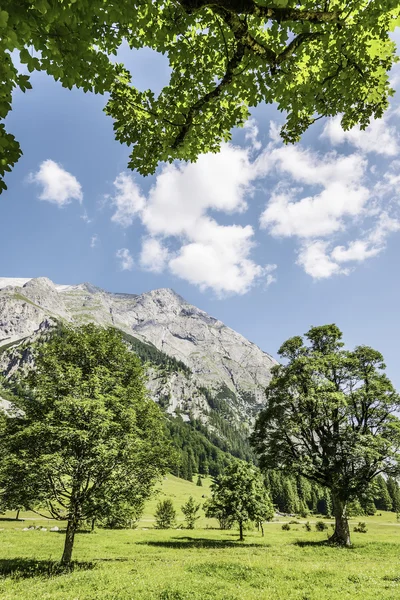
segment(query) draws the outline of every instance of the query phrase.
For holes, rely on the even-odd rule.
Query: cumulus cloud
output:
[[[156,273],[161,273],[164,269],[166,265],[169,254],[168,250],[158,239],[149,237],[143,240],[141,253],[140,256],[140,265],[146,270]]]
[[[387,112],[382,119],[373,120],[366,130],[362,130],[357,126],[347,131],[343,130],[340,123],[341,119],[340,115],[328,120],[321,135],[322,138],[326,138],[335,146],[342,144],[346,142],[354,146],[364,153],[374,153],[386,156],[394,156],[398,154],[399,150],[399,142],[396,127],[390,124],[390,118],[394,113]]]
[[[82,188],[76,177],[67,171],[60,165],[49,159],[42,162],[37,172],[30,175],[29,181],[42,186],[42,190],[39,196],[39,200],[44,200],[62,207],[77,199],[80,204],[83,198]]]
[[[342,268],[328,255],[328,243],[320,240],[307,243],[302,247],[298,255],[297,264],[303,267],[307,274],[316,279],[325,279],[337,274],[348,274],[348,270]]]
[[[219,154],[202,155],[195,164],[174,163],[161,169],[148,193],[144,195],[131,174],[120,174],[114,182],[115,192],[111,199],[114,210],[112,220],[126,228],[137,218],[145,229],[139,263],[142,268],[157,273],[166,271],[191,283],[203,290],[211,289],[218,295],[247,293],[258,281],[267,287],[276,281],[275,265],[261,263],[253,259],[256,231],[244,216],[255,193],[265,189],[266,202],[259,219],[260,228],[275,238],[292,238],[298,241],[297,263],[314,279],[325,279],[335,275],[348,275],[356,265],[376,256],[385,249],[389,234],[400,230],[399,199],[400,161],[394,160],[383,168],[379,162],[372,163],[370,154],[376,144],[384,144],[386,156],[393,156],[398,142],[391,124],[374,122],[366,133],[352,130],[351,136],[337,130],[337,120],[331,120],[324,129],[323,137],[336,146],[348,140],[356,149],[343,155],[336,150],[323,154],[297,145],[285,146],[281,143],[276,123],[270,124],[269,143],[263,148],[259,146],[257,123],[250,119],[245,128],[246,147],[224,144]]]
[[[398,161],[393,161],[387,170],[373,186],[370,177],[377,178],[377,169],[371,169],[367,157],[360,151],[345,156],[332,151],[322,156],[299,146],[281,146],[268,146],[257,159],[257,168],[259,172],[277,176],[282,180],[272,190],[264,211],[260,214],[260,227],[268,231],[274,237],[299,239],[300,245],[296,262],[314,279],[324,279],[335,275],[351,273],[351,268],[343,265],[360,263],[379,254],[385,249],[388,236],[399,229],[400,220],[391,213],[398,211],[397,191],[400,180]],[[337,243],[337,237],[345,236],[350,227],[359,227],[368,222],[369,226],[361,231],[358,238]]]
[[[165,270],[198,286],[203,290],[211,289],[219,295],[247,292],[265,272],[265,266],[256,264],[250,256],[254,245],[254,229],[249,225],[221,225],[210,211],[226,215],[243,214],[247,208],[247,199],[253,195],[255,181],[259,175],[250,156],[255,143],[253,138],[253,148],[241,148],[226,143],[219,154],[202,155],[195,164],[177,164],[165,166],[158,175],[146,198],[143,197],[131,174],[120,176],[114,181],[117,191],[111,203],[118,208],[112,219],[124,226],[130,225],[136,216],[140,219],[149,234],[143,239],[140,260],[141,267],[156,273]],[[175,251],[170,253],[167,248],[170,240],[174,243]],[[251,135],[257,135],[253,128]]]
[[[112,204],[116,209],[111,218],[113,222],[117,223],[123,227],[131,226],[136,216],[138,216],[143,209],[145,205],[145,199],[142,195],[139,188],[132,177],[126,173],[122,173],[114,180],[114,185],[116,189],[116,193],[111,200]]]
[[[244,125],[245,133],[245,140],[248,141],[251,147],[255,151],[259,151],[263,147],[259,139],[258,140],[259,130],[256,122],[254,118],[250,118]]]
[[[269,202],[260,217],[260,226],[275,236],[307,238],[326,236],[343,229],[347,217],[355,217],[361,214],[370,196],[368,188],[362,184],[368,162],[358,155],[340,156],[330,153],[321,158],[318,154],[291,145],[272,150],[263,160],[270,170],[273,166],[279,173],[288,174],[295,184],[305,184],[317,189],[312,195],[306,195],[302,188],[279,184],[272,193]]]
[[[122,248],[118,250],[117,249],[116,256],[119,262],[120,269],[124,271],[125,270],[132,270],[134,265],[134,261],[129,250],[126,248]]]

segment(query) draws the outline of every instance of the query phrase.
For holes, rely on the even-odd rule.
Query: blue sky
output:
[[[33,91],[16,94],[7,127],[20,141],[24,154],[6,181],[9,190],[0,196],[0,277],[25,277],[46,276],[58,283],[90,282],[110,291],[137,293],[169,286],[190,302],[211,313],[275,356],[283,340],[306,331],[310,326],[334,322],[343,330],[346,345],[368,344],[383,352],[392,381],[400,388],[398,349],[400,337],[400,214],[399,195],[400,173],[399,146],[400,109],[397,96],[384,119],[371,125],[369,131],[344,133],[336,119],[315,124],[297,146],[283,147],[276,134],[283,117],[272,107],[257,107],[246,129],[234,132],[232,144],[223,147],[221,154],[203,157],[194,165],[160,166],[155,176],[145,178],[126,170],[129,151],[114,140],[111,120],[102,111],[106,98],[67,90],[42,73],[32,76]],[[120,57],[129,67],[138,88],[159,90],[168,79],[168,67],[163,58],[146,49],[135,53],[123,48]],[[400,81],[400,73],[393,71],[394,86]]]

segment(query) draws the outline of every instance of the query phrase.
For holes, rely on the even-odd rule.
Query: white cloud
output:
[[[99,240],[99,238],[98,234],[94,234],[91,238],[90,245],[91,248],[95,248],[98,244]]]
[[[277,282],[277,280],[276,276],[272,274],[277,268],[277,264],[269,264],[271,265],[267,265],[264,269],[265,274],[267,274],[266,279],[266,285],[267,287],[273,283]]]
[[[114,185],[116,189],[116,193],[111,199],[112,205],[117,209],[111,218],[111,219],[123,227],[131,226],[135,217],[141,213],[145,205],[145,199],[142,195],[139,188],[132,177],[126,173],[122,173],[114,180]]]
[[[328,243],[318,240],[305,244],[300,250],[298,255],[297,264],[303,267],[307,274],[316,279],[322,279],[331,277],[332,275],[343,274],[348,274],[349,271],[340,267],[336,262],[331,259],[327,251]]]
[[[135,215],[139,216],[149,235],[143,242],[140,263],[143,268],[157,272],[167,269],[173,274],[199,286],[202,290],[212,289],[219,295],[247,292],[264,273],[264,267],[256,264],[250,257],[254,244],[254,229],[248,225],[221,225],[208,214],[211,210],[230,215],[243,213],[247,208],[246,198],[253,195],[253,181],[259,176],[250,158],[250,149],[225,144],[218,155],[211,154],[199,156],[197,163],[165,166],[156,178],[147,198],[143,197],[131,176],[125,176],[121,183],[121,175],[117,178],[115,184],[119,189],[113,200],[114,206],[118,197],[123,197],[124,201],[117,204],[119,210],[122,205],[125,210],[118,212],[123,218],[112,216],[113,220],[119,222],[124,226],[131,224]],[[171,240],[177,248],[172,255],[165,247],[165,240]]]
[[[344,156],[331,151],[323,156],[297,146],[282,146],[276,147],[268,146],[256,161],[258,172],[277,174],[284,183],[279,183],[272,191],[268,202],[260,217],[260,226],[276,237],[295,237],[301,242],[297,263],[313,278],[322,279],[341,274],[349,274],[350,270],[342,266],[346,263],[360,263],[379,254],[385,249],[387,237],[393,232],[400,230],[400,222],[393,207],[397,206],[398,188],[400,181],[398,161],[392,161],[384,176],[370,168],[367,158],[358,152]],[[339,235],[344,236],[350,227],[360,226],[369,221],[369,229],[362,231],[359,239],[348,240],[339,245],[335,238]],[[381,177],[375,185],[370,184],[370,177]]]
[[[378,247],[369,247],[368,241],[364,240],[356,240],[349,243],[347,247],[343,246],[336,246],[331,253],[331,257],[338,263],[349,262],[351,261],[362,262],[368,258],[375,256],[382,250]]]
[[[250,144],[251,148],[255,151],[259,151],[262,147],[262,145],[258,138],[259,132],[255,119],[251,118],[244,124],[245,132],[245,138]]]
[[[142,244],[142,248],[140,258],[140,265],[146,270],[157,273],[161,273],[164,269],[166,265],[169,254],[168,250],[158,239],[149,237],[145,239]]]
[[[133,269],[134,263],[133,257],[131,256],[130,251],[126,248],[122,248],[118,250],[117,249],[116,256],[120,263],[120,269],[123,270],[129,270],[129,271]]]
[[[341,117],[340,115],[328,120],[320,137],[327,138],[335,146],[347,142],[354,146],[363,152],[368,153],[372,152],[387,156],[394,156],[398,154],[399,150],[399,146],[398,135],[395,126],[390,125],[389,121],[391,114],[389,110],[381,119],[373,120],[366,130],[362,130],[357,126],[345,132],[341,126]]]
[[[272,143],[274,144],[278,144],[282,143],[282,139],[280,134],[281,126],[273,121],[274,120],[271,120],[269,126],[269,137]]]
[[[244,212],[247,207],[246,198],[252,194],[252,181],[256,176],[249,155],[249,150],[225,144],[219,154],[208,154],[200,156],[197,162],[181,166],[171,165],[166,166],[157,177],[155,185],[151,188],[146,206],[143,211],[142,220],[152,235],[158,234],[176,236],[188,234],[194,235],[199,221],[206,213],[210,209],[227,213]]]
[[[299,147],[287,146],[274,149],[264,156],[263,161],[269,169],[274,168],[282,175],[289,174],[295,184],[305,184],[321,190],[306,196],[302,188],[278,185],[272,193],[269,202],[260,217],[260,226],[275,236],[307,238],[324,237],[343,229],[347,218],[354,218],[362,213],[370,196],[369,189],[362,184],[368,162],[358,155],[342,156],[332,153],[323,157]]]
[[[76,177],[67,171],[60,165],[49,159],[42,162],[37,172],[30,175],[29,180],[42,186],[42,191],[38,199],[50,202],[62,207],[72,202],[72,200],[78,200],[81,204],[83,197],[82,188]]]
[[[253,245],[253,239],[254,232],[251,226],[220,226],[214,220],[205,220],[199,226],[199,230],[195,240],[182,246],[177,256],[170,260],[169,266],[173,274],[177,275],[198,286],[203,290],[210,288],[220,295],[232,293],[242,294],[246,293],[259,277],[263,275],[264,269],[248,258]]]

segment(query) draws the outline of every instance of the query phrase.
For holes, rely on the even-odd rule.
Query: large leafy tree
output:
[[[35,352],[35,369],[30,372],[25,382],[27,393],[16,401],[20,411],[18,416],[8,418],[0,428],[0,445],[2,456],[0,475],[0,494],[8,503],[41,513],[45,508],[53,518],[67,520],[66,538],[62,562],[70,563],[76,531],[83,520],[103,519],[117,506],[130,506],[133,512],[140,512],[144,500],[150,495],[153,485],[167,466],[169,447],[164,431],[163,417],[158,407],[146,394],[141,365],[115,329],[102,329],[90,324],[76,328],[64,328]]]
[[[346,512],[347,504],[366,492],[371,481],[381,473],[396,475],[399,471],[400,421],[394,413],[400,406],[400,399],[384,372],[383,355],[369,347],[359,346],[352,351],[344,350],[341,331],[334,324],[311,328],[306,335],[307,345],[301,336],[292,337],[281,346],[279,354],[287,363],[274,367],[272,380],[266,391],[266,406],[258,418],[252,440],[263,467],[276,468],[301,475],[331,490],[336,525],[331,541],[350,546],[350,535]]]
[[[210,500],[205,503],[206,516],[221,519],[221,515],[228,522],[236,521],[239,525],[240,541],[244,540],[243,527],[246,522],[253,521],[260,524],[271,519],[274,513],[272,502],[259,470],[242,461],[232,461],[211,486],[212,496]]]
[[[5,118],[10,109],[13,87],[24,91],[31,87],[28,75],[20,74],[13,62],[16,53],[30,71],[44,71],[70,89],[74,86],[97,93],[112,92],[105,111],[115,119],[115,133],[118,140],[133,146],[129,166],[143,174],[153,173],[159,161],[194,160],[203,152],[217,152],[223,140],[229,140],[232,127],[242,125],[249,115],[249,108],[263,102],[275,102],[288,118],[281,134],[286,141],[295,141],[317,118],[343,113],[342,124],[346,129],[359,122],[364,128],[372,117],[380,117],[388,104],[388,97],[391,93],[387,75],[395,58],[395,47],[388,35],[399,22],[399,0],[186,0],[18,0],[2,0],[0,12],[0,118]],[[127,69],[110,59],[124,40],[133,48],[149,47],[167,56],[171,70],[170,83],[156,96],[152,90],[141,91],[136,88]],[[0,124],[0,177],[18,160],[21,150],[16,140]]]

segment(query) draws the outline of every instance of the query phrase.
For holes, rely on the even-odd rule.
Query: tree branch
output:
[[[224,76],[217,86],[212,90],[199,99],[196,103],[191,106],[186,115],[185,123],[181,127],[180,131],[171,146],[174,149],[178,148],[183,142],[193,125],[193,121],[197,113],[210,101],[221,95],[226,87],[232,82],[235,68],[239,65],[244,55],[245,48],[242,44],[238,44],[236,51],[228,63],[226,71]]]
[[[320,11],[281,7],[272,4],[269,6],[261,6],[257,4],[252,0],[178,0],[187,13],[193,13],[205,7],[217,11],[222,9],[232,14],[252,15],[279,22],[288,21],[306,21],[312,23],[331,23],[339,20],[339,11]]]

